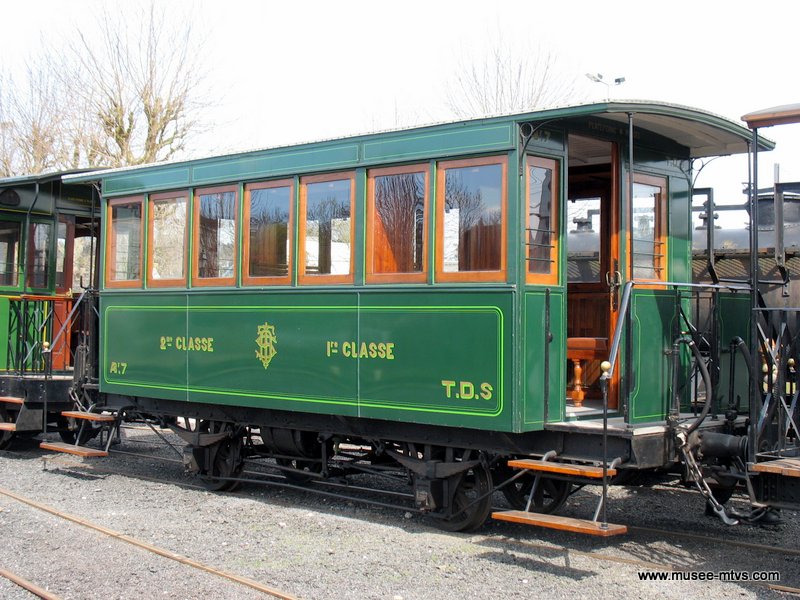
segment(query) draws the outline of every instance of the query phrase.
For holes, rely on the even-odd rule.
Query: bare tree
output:
[[[93,27],[80,26],[65,43],[44,46],[41,57],[31,61],[24,77],[14,79],[0,73],[0,175],[5,176],[87,166],[125,166],[168,160],[183,151],[192,135],[199,132],[201,111],[206,105],[203,87],[205,70],[200,64],[201,46],[189,16],[167,14],[167,6],[151,0],[144,4],[134,2],[112,5],[100,12]]]
[[[463,57],[457,70],[450,78],[447,85],[447,107],[459,118],[471,118],[499,114],[529,111],[577,100],[576,79],[560,67],[558,59],[553,53],[527,46],[516,47],[501,40],[492,46],[482,58]]]
[[[89,155],[104,165],[116,166],[140,164],[170,159],[186,148],[187,139],[199,128],[198,114],[203,105],[198,99],[204,71],[198,64],[200,53],[190,19],[181,19],[182,27],[177,30],[169,25],[166,13],[153,2],[139,9],[132,27],[127,10],[111,14],[106,8],[99,16],[100,35],[96,38],[85,32],[79,32],[76,41],[68,46],[66,62],[60,70],[72,84],[72,92],[81,104],[82,111],[95,127],[78,128],[88,134],[82,141]]]
[[[60,104],[59,100],[63,95],[59,80],[50,70],[42,68],[40,64],[28,65],[23,82],[17,83],[8,75],[2,76],[0,92],[0,175],[7,176],[23,173],[37,173],[69,166],[70,153],[65,138],[66,124],[68,120],[66,107]]]

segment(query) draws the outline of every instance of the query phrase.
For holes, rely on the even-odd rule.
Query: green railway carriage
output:
[[[621,288],[629,279],[643,283],[631,297],[632,332],[625,352],[637,355],[630,382],[616,378],[610,405],[630,423],[664,420],[671,402],[663,349],[672,343],[675,290],[662,282],[690,282],[689,170],[692,157],[746,151],[747,130],[710,114],[674,106],[639,103],[611,103],[450,124],[179,163],[77,176],[72,181],[102,180],[105,213],[100,391],[186,402],[263,408],[515,433],[537,431],[570,417],[567,383],[574,387],[574,370],[567,368],[569,339],[595,340],[581,369],[591,385],[612,339]],[[593,227],[595,247],[570,249],[571,242]]]
[[[675,469],[701,488],[718,515],[728,517],[709,489],[728,495],[738,483],[749,390],[743,348],[751,338],[751,286],[730,284],[692,285],[692,167],[696,159],[773,147],[731,121],[696,109],[651,102],[604,102],[333,140],[190,161],[67,175],[64,184],[102,189],[98,301],[87,297],[71,394],[77,409],[64,415],[72,420],[115,424],[133,417],[168,425],[187,442],[186,464],[214,489],[230,489],[240,476],[244,457],[268,457],[293,483],[365,471],[399,474],[413,483],[413,504],[448,529],[471,529],[484,522],[497,489],[522,513],[500,518],[531,521],[528,509],[547,514],[562,505],[575,484],[622,482],[630,472]],[[42,443],[44,448],[80,453],[86,426],[73,432],[61,425],[61,433],[79,446]],[[725,419],[705,419],[712,411]]]
[[[6,447],[14,435],[34,435],[42,430],[44,401],[49,395],[52,409],[72,407],[67,391],[72,382],[74,338],[72,327],[62,330],[73,304],[73,290],[80,292],[80,284],[91,285],[91,267],[97,247],[93,217],[100,199],[87,185],[63,183],[61,179],[65,172],[0,179],[0,448]]]

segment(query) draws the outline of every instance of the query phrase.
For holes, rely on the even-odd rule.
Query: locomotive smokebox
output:
[[[700,452],[705,457],[728,458],[732,458],[739,457],[746,461],[747,443],[747,438],[744,436],[736,436],[727,434],[712,432],[702,432],[699,434],[700,440]]]

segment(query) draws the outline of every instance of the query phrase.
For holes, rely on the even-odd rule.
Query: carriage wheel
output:
[[[480,527],[486,519],[491,509],[491,498],[492,480],[490,471],[484,463],[480,463],[461,474],[453,498],[452,515],[451,519],[437,519],[436,524],[439,528],[448,531],[469,531]],[[469,460],[465,455],[464,460]]]
[[[242,458],[243,436],[239,435],[233,435],[222,440],[210,449],[214,456],[211,465],[201,477],[204,485],[210,491],[232,491],[239,487],[240,482],[227,479],[238,477],[242,473],[244,465]],[[220,433],[233,430],[233,424],[214,421],[205,421],[200,424],[200,429],[212,433]]]
[[[71,444],[75,444],[80,431],[80,440],[77,441],[77,445],[84,445],[89,441],[93,439],[99,435],[101,429],[92,427],[90,423],[86,423],[81,433],[81,424],[77,423],[76,419],[59,416],[57,424],[59,431],[59,436],[64,443]]]
[[[14,432],[10,431],[0,430],[0,450],[4,450],[9,447],[14,437]],[[0,406],[0,422],[5,423],[15,423],[16,419],[14,415],[10,414],[8,410],[4,406]]]
[[[537,513],[550,514],[555,512],[563,506],[572,490],[570,482],[540,476],[539,483],[535,492],[530,506],[530,510]],[[518,510],[524,510],[527,505],[529,496],[534,485],[535,475],[527,474],[502,488],[502,492],[513,509]]]

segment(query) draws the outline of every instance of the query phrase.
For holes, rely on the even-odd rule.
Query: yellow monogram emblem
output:
[[[270,363],[277,353],[276,347],[277,341],[277,337],[275,331],[275,327],[266,322],[262,325],[258,326],[258,334],[256,340],[257,347],[256,356],[260,361],[266,370]]]

